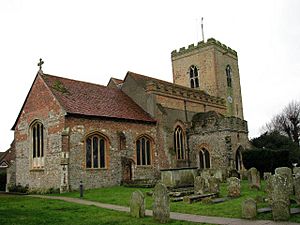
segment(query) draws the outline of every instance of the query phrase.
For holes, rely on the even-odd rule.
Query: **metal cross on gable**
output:
[[[40,70],[42,69],[42,64],[43,66],[44,62],[40,57],[39,62],[37,65],[38,65]]]

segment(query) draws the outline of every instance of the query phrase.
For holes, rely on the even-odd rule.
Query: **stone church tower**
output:
[[[226,100],[227,112],[226,116],[234,116],[243,119],[243,111],[240,81],[237,52],[212,38],[207,40],[207,42],[199,42],[196,46],[193,44],[189,45],[188,48],[183,47],[178,51],[174,50],[171,55],[173,71],[173,83],[192,88],[198,89],[204,91],[208,94],[213,96],[220,97]]]

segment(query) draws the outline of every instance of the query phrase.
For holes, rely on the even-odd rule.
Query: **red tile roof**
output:
[[[72,114],[113,118],[140,121],[152,123],[156,121],[132,100],[132,99],[119,89],[111,88],[104,86],[85,82],[68,79],[51,75],[43,74],[41,76],[56,98],[67,113]]]

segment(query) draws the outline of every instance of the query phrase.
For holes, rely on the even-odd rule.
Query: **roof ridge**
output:
[[[53,75],[49,74],[43,74],[41,75],[47,77],[47,76],[51,77],[56,78],[67,80],[77,82],[88,84],[102,87],[110,89],[114,89],[115,88],[108,87],[105,85],[94,83],[86,81],[78,80],[64,77],[60,76]]]
[[[174,83],[172,83],[168,81],[163,80],[149,76],[148,76],[141,74],[130,71],[127,72],[127,73],[132,75],[136,75],[141,77],[150,79],[155,80],[162,82],[165,82],[173,84]]]

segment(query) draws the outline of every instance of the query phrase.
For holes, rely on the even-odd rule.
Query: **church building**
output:
[[[30,189],[42,190],[52,188],[59,188],[62,192],[77,189],[81,180],[87,189],[114,185],[141,180],[154,181],[160,179],[161,170],[179,168],[198,168],[199,170],[220,169],[225,172],[231,169],[242,170],[243,166],[241,152],[249,146],[247,122],[244,120],[237,52],[212,38],[171,53],[173,76],[173,83],[128,71],[124,79],[111,78],[107,86],[69,79],[57,76],[46,74],[40,69],[36,76],[13,127],[15,159],[10,170],[15,180],[10,180],[8,185],[14,184],[28,185]]]

